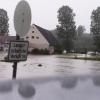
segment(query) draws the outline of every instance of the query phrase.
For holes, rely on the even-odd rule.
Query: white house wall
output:
[[[48,49],[49,48],[49,44],[47,40],[45,38],[35,26],[36,25],[32,25],[28,33],[25,38],[27,38],[25,39],[29,41],[29,47],[32,48],[44,49]]]

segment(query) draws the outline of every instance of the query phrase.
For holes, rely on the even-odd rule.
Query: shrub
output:
[[[63,50],[61,45],[56,45],[55,48],[54,52],[56,53],[54,54],[62,54],[62,52]]]
[[[44,54],[49,54],[49,50],[45,49],[43,51],[43,48],[41,52]]]
[[[40,51],[38,51],[40,50],[36,48],[32,50],[31,53],[32,54],[39,54]]]
[[[32,50],[31,53],[32,54],[37,54],[35,55],[40,54],[46,54],[44,55],[49,54],[49,51],[46,49],[38,49],[36,48]]]

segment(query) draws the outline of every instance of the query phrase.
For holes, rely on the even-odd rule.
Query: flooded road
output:
[[[12,65],[14,64],[10,63],[0,62],[0,100],[6,100],[10,99],[15,100],[40,100],[84,100],[100,100],[100,63],[99,61],[79,60],[72,59],[68,59],[64,56],[60,55],[38,56],[33,56],[29,55],[27,61],[18,63],[17,78],[17,80],[11,80],[12,78]],[[1,80],[3,79],[4,81]]]
[[[98,61],[81,60],[72,59],[68,59],[66,58],[62,55],[57,55],[41,56],[33,56],[29,55],[27,61],[18,63],[17,78],[28,78],[49,76],[60,76],[77,75],[92,75],[99,74],[100,72],[100,62]],[[11,79],[12,77],[12,65],[14,64],[10,63],[0,62],[0,79],[6,79],[4,78]]]

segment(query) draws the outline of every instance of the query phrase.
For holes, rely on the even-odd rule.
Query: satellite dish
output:
[[[17,34],[21,37],[25,36],[28,32],[30,27],[31,21],[31,10],[29,5],[25,0],[21,0],[23,1],[20,1],[16,7],[14,15],[14,26],[16,31],[16,35]]]

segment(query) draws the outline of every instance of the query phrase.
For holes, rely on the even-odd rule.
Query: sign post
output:
[[[17,67],[17,62],[14,62],[12,68],[13,66],[13,74],[12,79],[16,79]]]
[[[26,61],[27,59],[28,47],[28,43],[29,45],[28,41],[22,41],[18,40],[20,41],[11,41],[9,47],[9,52],[8,57],[9,61],[14,61],[12,62],[17,61]]]
[[[16,7],[14,15],[14,26],[17,34],[16,35],[16,39],[15,41],[11,41],[10,43],[8,56],[7,59],[8,62],[13,62],[13,67],[12,65],[13,69],[13,74],[12,78],[15,79],[16,79],[17,67],[17,63],[20,61],[25,61],[27,60],[28,44],[29,44],[28,41],[21,41],[20,37],[23,38],[28,32],[30,27],[31,21],[31,10],[29,5],[25,0],[21,0],[23,1],[20,1]]]
[[[18,61],[14,62],[12,68],[13,66],[13,74],[12,79],[16,79],[17,67],[17,62]],[[16,40],[19,40],[20,38],[20,37],[16,35]],[[9,49],[10,49],[10,48],[9,47]],[[9,53],[8,54],[9,56]]]
[[[29,45],[28,41],[20,41],[19,36],[16,36],[16,41],[11,41],[9,45],[9,50],[8,57],[8,61],[14,62],[13,63],[13,67],[12,65],[13,69],[13,74],[12,78],[15,79],[16,79],[17,67],[17,63],[20,61],[26,61],[27,59],[28,47],[28,43]]]

